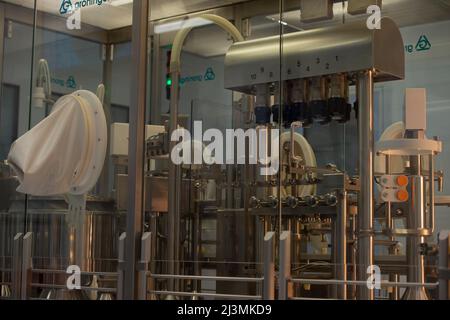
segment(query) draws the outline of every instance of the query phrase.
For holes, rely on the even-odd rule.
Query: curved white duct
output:
[[[65,195],[69,203],[68,222],[70,226],[75,226],[81,223],[82,214],[85,209],[86,194],[94,187],[101,173],[106,155],[107,141],[107,126],[102,104],[96,95],[86,90],[81,90],[72,94],[64,96],[57,101],[52,110],[50,115],[13,143],[8,158],[8,163],[17,175],[20,185],[17,191],[23,193],[36,196],[46,196]]]

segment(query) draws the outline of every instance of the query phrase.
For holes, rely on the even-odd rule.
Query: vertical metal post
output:
[[[149,264],[151,260],[151,240],[152,234],[149,232],[145,232],[142,237],[141,244],[141,259],[139,265],[139,289],[138,300],[147,300],[147,280],[148,280],[147,276],[149,269]]]
[[[337,233],[335,238],[336,240],[335,244],[336,248],[336,275],[339,280],[347,281],[347,194],[344,189],[339,196],[339,207],[338,216],[336,219],[336,227],[335,229]],[[347,285],[343,284],[337,288],[337,298],[343,300],[347,300]]]
[[[280,250],[279,278],[279,285],[278,283],[279,288],[278,299],[281,300],[286,300],[290,298],[292,294],[292,285],[289,281],[291,276],[291,231],[284,231],[280,236]]]
[[[450,274],[449,269],[450,271],[450,263],[449,259],[450,251],[450,231],[446,230],[439,233],[439,276],[440,274],[439,281],[439,300],[450,300],[450,295],[449,288],[450,282],[449,278]]]
[[[358,82],[359,86],[358,93],[359,108],[358,123],[359,153],[359,167],[360,189],[358,200],[358,210],[359,228],[358,251],[359,279],[363,281],[367,280],[367,268],[373,265],[373,226],[374,204],[373,190],[374,176],[374,166],[373,162],[374,156],[374,99],[373,95],[374,87],[374,71],[370,70],[359,75]],[[374,300],[374,291],[361,285],[359,292],[359,299],[364,300]]]
[[[177,262],[179,258],[179,235],[180,213],[181,174],[180,166],[177,165],[171,161],[169,161],[169,172],[168,181],[169,185],[168,206],[168,258],[168,274],[178,274]],[[178,70],[171,72],[172,87],[170,105],[170,135],[178,128],[178,117],[179,89],[180,74]],[[168,286],[169,291],[175,291],[175,283],[174,279],[169,279]],[[176,146],[177,142],[172,140],[170,143],[170,151],[172,152]]]
[[[391,202],[386,202],[386,212],[385,217],[386,221],[385,223],[387,232],[388,232],[391,241],[395,241],[395,237],[391,235],[393,226],[392,210],[391,206]],[[391,175],[391,156],[386,154],[385,159],[385,163],[386,171],[385,169],[386,174]],[[394,300],[399,300],[399,287],[392,287],[390,294],[390,299],[396,301]],[[389,276],[389,280],[392,282],[399,282],[399,275],[391,273]],[[392,255],[396,255],[398,249],[391,247],[389,253]]]
[[[351,246],[351,262],[352,266],[351,279],[352,281],[356,281],[358,280],[357,273],[357,248],[356,244],[357,236],[356,229],[357,231],[357,218],[353,213],[352,215],[351,224],[351,228],[352,240],[353,242]],[[356,285],[352,285],[351,287],[350,285],[351,291],[351,295],[350,299],[354,301],[357,297],[357,287]]]
[[[32,258],[32,241],[33,233],[29,231],[23,238],[22,261],[22,266],[21,271],[22,269],[21,280],[21,300],[27,300],[27,298],[31,282],[31,278]]]
[[[124,275],[124,298],[128,300],[134,299],[138,294],[138,276],[136,268],[137,258],[140,251],[140,238],[142,233],[143,223],[143,201],[145,153],[144,151],[145,137],[145,121],[147,78],[147,47],[148,43],[147,39],[149,14],[149,0],[133,1],[132,49],[131,103],[130,112],[129,141],[129,194],[127,224],[127,230],[125,259],[126,271]]]
[[[5,19],[5,8],[3,3],[0,3],[0,35],[1,39],[3,39],[0,43],[0,83],[3,84],[3,72],[4,54],[5,54],[4,50],[5,46],[4,42],[5,36],[5,23],[8,23]],[[1,106],[1,100],[0,102],[0,108]]]
[[[21,263],[22,265],[21,257],[22,239],[23,233],[17,233],[14,238],[13,243],[12,266],[12,283],[11,290],[12,292],[11,297],[16,300],[20,300],[21,282],[21,269],[22,271]]]
[[[263,292],[263,296],[264,300],[275,300],[275,269],[274,254],[275,236],[275,232],[267,232],[264,238],[264,275]]]
[[[113,61],[114,49],[114,45],[110,44],[103,44],[104,55],[103,68],[103,73],[102,82],[105,88],[105,94],[103,103],[103,107],[106,118],[107,124],[107,132],[109,138],[110,136],[111,126],[112,122],[111,103],[112,77],[112,65]],[[110,177],[112,165],[111,158],[107,156],[105,159],[105,164],[101,175],[99,179],[99,183],[98,192],[102,197],[109,198],[110,196]],[[110,153],[110,143],[108,143],[107,148],[107,155],[111,154]]]
[[[124,282],[125,262],[125,258],[126,234],[125,232],[120,235],[119,239],[118,250],[118,269],[117,290],[117,300],[123,300],[124,286]]]
[[[151,118],[149,119],[149,123],[153,124],[157,124],[161,123],[161,112],[160,108],[161,104],[160,102],[162,98],[161,96],[160,83],[162,83],[162,77],[160,59],[162,49],[160,47],[160,35],[154,33],[152,28],[150,57],[151,65],[151,75],[150,73],[151,81],[151,89],[150,93],[151,105],[152,107],[147,118]]]
[[[410,199],[408,209],[407,225],[408,229],[417,230],[422,230],[426,227],[425,214],[425,204],[426,200],[424,196],[424,192],[425,188],[424,183],[424,177],[420,175],[415,176],[411,176],[409,185],[410,191]],[[421,247],[426,243],[424,237],[418,234],[408,235],[406,242],[406,249],[408,269],[408,282],[425,283],[425,258]],[[415,288],[407,288],[402,298],[405,300],[428,300],[428,296],[425,287],[417,287]],[[420,159],[417,164],[417,168],[420,168]],[[411,169],[415,166],[411,160]],[[420,174],[420,171],[416,172]]]

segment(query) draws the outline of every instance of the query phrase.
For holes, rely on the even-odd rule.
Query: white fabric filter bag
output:
[[[102,104],[95,94],[85,90],[81,90],[59,99],[54,106],[50,115],[21,137],[12,146],[8,158],[8,163],[17,175],[20,185],[16,191],[35,196],[48,196],[65,195],[69,203],[68,223],[74,225],[80,217],[85,208],[86,195],[95,185],[101,173],[106,155],[107,141],[107,126]]]

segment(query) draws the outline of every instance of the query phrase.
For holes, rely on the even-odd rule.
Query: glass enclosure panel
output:
[[[171,0],[139,1],[21,1],[0,1],[3,37],[0,47],[0,299],[72,299],[103,300],[129,298],[158,300],[219,299],[438,299],[438,234],[450,228],[448,187],[444,182],[450,156],[445,144],[450,138],[447,126],[449,115],[450,7],[443,1],[383,0],[383,7],[356,7],[362,1],[282,0]],[[391,287],[366,287],[368,277],[379,274]]]
[[[52,3],[40,1],[34,9],[38,18],[34,26],[24,26],[22,45],[33,44],[33,63],[27,66],[16,63],[28,71],[23,79],[32,85],[32,98],[23,109],[23,119],[19,118],[19,131],[22,135],[30,129],[36,136],[26,135],[21,140],[35,145],[37,171],[45,172],[49,169],[42,165],[39,156],[47,156],[46,161],[55,165],[61,173],[73,170],[73,178],[69,181],[70,189],[60,180],[47,176],[48,181],[42,192],[30,185],[28,190],[33,190],[27,197],[25,233],[32,233],[32,258],[33,268],[30,281],[40,283],[28,292],[29,297],[44,299],[109,299],[116,298],[118,245],[119,235],[125,231],[125,211],[118,210],[115,201],[114,170],[122,165],[117,159],[127,158],[128,146],[118,146],[127,153],[121,154],[110,144],[116,140],[110,139],[113,122],[127,124],[122,132],[127,140],[128,131],[130,96],[129,78],[130,74],[130,38],[123,43],[116,43],[117,47],[108,43],[107,30],[130,25],[132,1],[123,6],[106,3],[94,6],[84,2]],[[81,287],[100,288],[99,291],[74,291],[66,287],[66,268],[82,271]],[[80,157],[70,168],[69,157],[63,162],[54,158],[73,151],[73,157]],[[100,19],[108,14],[121,19]],[[42,133],[46,130],[52,133],[52,139]],[[104,287],[113,288],[106,292],[100,291]],[[47,148],[47,155],[41,153],[43,148]],[[46,189],[54,184],[54,188]]]
[[[256,256],[255,219],[246,208],[248,187],[245,178],[250,172],[244,165],[238,165],[233,161],[227,164],[229,148],[226,141],[227,133],[239,128],[246,129],[245,121],[248,117],[247,98],[225,88],[225,54],[233,41],[221,27],[199,14],[186,20],[172,18],[152,23],[155,33],[151,36],[153,45],[152,52],[156,57],[151,61],[151,91],[154,95],[150,103],[152,125],[164,125],[170,129],[175,121],[169,117],[179,89],[179,98],[177,105],[178,124],[187,130],[183,139],[184,145],[183,153],[190,152],[192,157],[175,169],[179,172],[175,183],[178,187],[172,184],[174,155],[160,156],[166,152],[151,141],[163,141],[164,135],[156,136],[147,141],[147,154],[154,163],[147,173],[151,191],[150,198],[146,197],[146,211],[150,209],[148,229],[158,236],[154,238],[156,245],[152,267],[155,273],[216,277],[261,276],[261,266]],[[177,291],[180,298],[194,290],[200,294],[211,294],[210,299],[219,298],[221,294],[261,295],[261,287],[254,284],[236,283],[225,281],[175,281],[158,279],[153,284],[158,299],[165,299],[164,291]],[[193,27],[182,46],[179,62],[180,69],[171,72],[170,59],[174,60],[178,43],[174,43],[175,35],[189,27]],[[180,190],[180,209],[178,214],[173,205],[172,190]],[[216,147],[209,151],[205,148],[215,141]],[[189,9],[190,1],[181,1]],[[236,158],[244,156],[238,153]],[[159,114],[154,114],[154,107]]]
[[[29,123],[29,117],[28,112],[30,100],[30,88],[31,82],[30,75],[32,63],[32,26],[5,19],[2,23],[8,26],[9,33],[4,37],[2,46],[3,50],[2,63],[2,80],[0,112],[0,228],[0,272],[1,292],[0,299],[5,299],[16,297],[12,284],[14,268],[18,266],[15,259],[18,254],[16,250],[18,241],[14,240],[17,234],[24,232],[26,203],[24,194],[16,192],[18,185],[13,172],[7,163],[8,155],[13,142],[27,130]]]

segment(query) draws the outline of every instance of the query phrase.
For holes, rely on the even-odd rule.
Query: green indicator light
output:
[[[172,84],[172,80],[171,79],[167,79],[166,81],[166,85],[169,86],[173,85]]]

